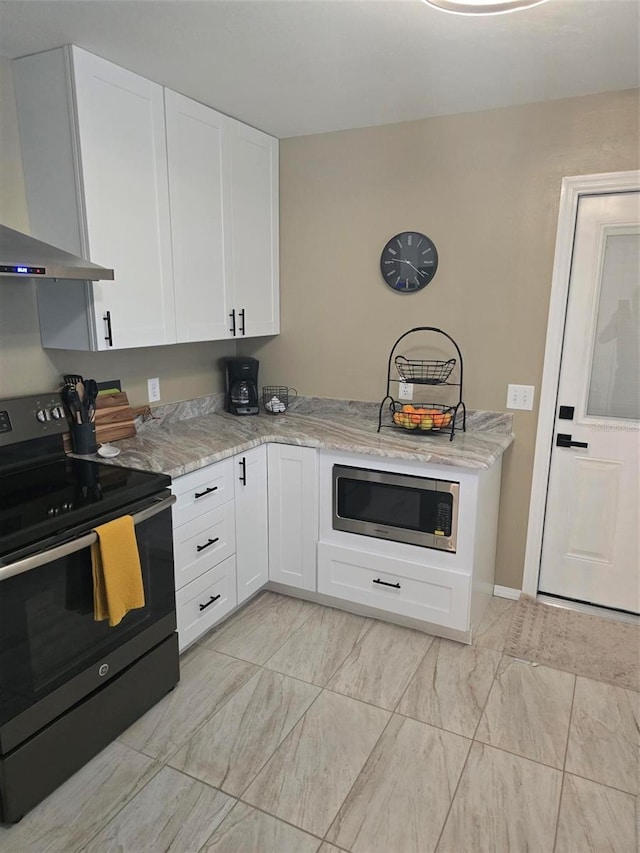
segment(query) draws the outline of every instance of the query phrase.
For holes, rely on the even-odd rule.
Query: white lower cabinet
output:
[[[493,591],[501,465],[498,461],[490,469],[475,471],[431,466],[430,470],[411,461],[372,459],[350,454],[318,451],[308,447],[273,443],[259,446],[176,479],[172,487],[177,499],[173,514],[177,615],[180,650],[184,649],[269,581],[299,590],[319,593],[340,600],[429,626],[428,630],[469,643]],[[452,479],[459,483],[457,551],[449,552],[346,532],[333,527],[333,464]]]
[[[318,490],[317,451],[312,448],[279,444],[268,444],[269,497],[269,580],[312,591],[316,591],[316,546],[318,538]]]
[[[218,565],[206,571],[196,579],[176,591],[176,607],[180,652],[193,642],[236,606],[236,575],[235,556],[231,556]]]
[[[423,563],[394,559],[369,552],[322,543],[318,544],[318,591],[342,599],[461,631],[467,629],[470,576],[459,573],[427,566]]]
[[[236,545],[237,597],[238,604],[266,584],[269,578],[269,562],[267,508],[268,501],[267,484],[267,445],[261,445],[235,457],[235,523]]]
[[[320,528],[318,550],[318,592],[413,620],[419,620],[429,631],[470,643],[493,592],[501,469],[501,459],[487,469],[470,469],[389,458],[375,458],[326,450],[319,453]],[[333,518],[334,470],[335,466],[457,483],[459,488],[456,514],[458,534],[454,551],[422,546],[335,528]],[[405,498],[404,508],[412,506]]]
[[[234,498],[233,465],[233,460],[229,458],[220,462],[207,466],[175,479],[172,485],[172,491],[179,498],[173,508],[173,524],[174,530],[197,516],[202,515]]]
[[[267,471],[266,445],[248,451],[175,479],[171,487],[178,500],[173,509],[173,532],[177,617],[180,651],[184,649],[214,625],[235,607],[268,582]]]
[[[177,498],[173,511],[173,533],[177,623],[181,652],[235,607],[237,602],[236,579],[236,545],[233,459],[230,458],[174,479],[172,489]]]
[[[234,505],[232,500],[174,529],[174,553],[176,588],[178,589],[192,581],[213,565],[216,565],[234,554],[236,550],[236,534],[234,522]]]

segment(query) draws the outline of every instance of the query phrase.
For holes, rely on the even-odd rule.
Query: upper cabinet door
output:
[[[232,119],[229,136],[231,167],[231,230],[233,307],[236,311],[237,336],[276,335],[279,331],[279,261],[278,196],[278,140]]]
[[[175,342],[175,327],[163,93],[161,86],[73,46],[71,52],[76,107],[79,164],[84,203],[87,248],[91,261],[115,268],[114,283],[93,284],[94,320],[97,331],[97,349],[111,349],[102,332],[104,318],[109,311],[113,348],[150,346]]]
[[[212,109],[165,88],[165,103],[175,295],[177,342],[187,342],[223,339],[230,336],[229,307],[225,289],[228,259],[225,252],[226,228],[223,212],[229,206],[228,141],[228,118]]]

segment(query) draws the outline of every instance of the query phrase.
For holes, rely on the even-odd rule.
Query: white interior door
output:
[[[539,592],[626,611],[640,612],[639,531],[640,391],[640,192],[580,196],[576,225],[550,468],[539,580]]]

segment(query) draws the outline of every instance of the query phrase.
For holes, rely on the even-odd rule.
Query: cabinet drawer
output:
[[[173,526],[176,528],[187,522],[232,499],[234,495],[233,490],[233,460],[229,458],[213,465],[208,466],[178,478],[172,483],[172,491],[177,497],[177,501],[173,509]]]
[[[231,501],[174,529],[174,552],[176,589],[180,589],[207,570],[217,565],[236,552],[235,535],[235,504]]]
[[[468,630],[470,579],[467,575],[435,568],[418,563],[391,559],[374,554],[322,543],[318,544],[318,591],[340,598],[458,630]]]
[[[177,624],[179,636],[179,647],[181,651],[207,631],[236,605],[236,572],[235,557],[234,555],[182,588],[176,594],[176,602]]]

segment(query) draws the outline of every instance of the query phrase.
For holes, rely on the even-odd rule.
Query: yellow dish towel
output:
[[[109,620],[109,626],[117,626],[129,610],[145,607],[145,601],[141,567],[133,520],[132,516],[124,516],[94,529],[99,540],[91,546],[91,551],[94,591],[94,621]]]

